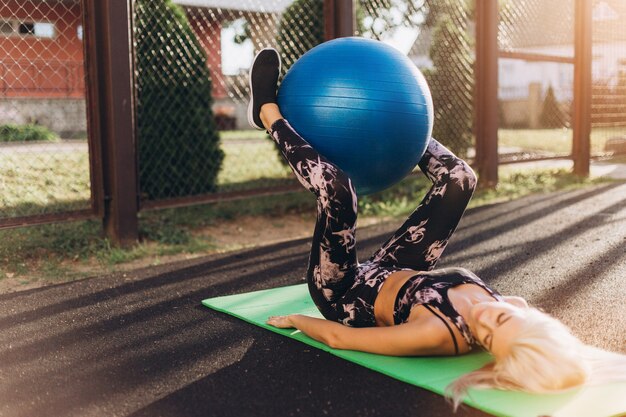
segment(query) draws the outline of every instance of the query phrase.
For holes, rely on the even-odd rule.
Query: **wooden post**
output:
[[[355,18],[353,0],[324,0],[324,23],[325,39],[329,40],[341,37],[347,37],[354,36]]]
[[[98,213],[102,215],[104,232],[115,244],[124,245],[135,243],[138,238],[138,179],[136,156],[134,106],[134,64],[132,44],[132,20],[133,0],[84,0],[85,59],[88,79],[87,99],[88,129],[90,140],[94,147],[91,158],[95,205]]]
[[[497,41],[499,16],[498,7],[498,0],[482,0],[476,2],[476,63],[475,67],[476,75],[476,91],[475,95],[476,103],[476,164],[481,185],[494,188],[498,182],[498,46]]]
[[[588,0],[576,0],[575,19],[574,79],[573,122],[573,137],[572,156],[574,165],[573,170],[576,175],[583,176],[589,176],[591,154],[590,149],[591,117],[592,83],[592,2]]]

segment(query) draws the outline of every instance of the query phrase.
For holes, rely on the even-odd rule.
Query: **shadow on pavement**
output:
[[[201,299],[304,282],[309,246],[308,238],[223,255],[219,255],[0,296],[0,415],[5,416],[290,416],[373,416],[406,415],[451,416],[451,408],[441,396],[422,390],[201,306]],[[535,304],[571,321],[575,331],[591,326],[607,326],[597,342],[626,350],[618,339],[626,330],[619,318],[626,316],[626,306],[617,299],[626,292],[623,276],[626,271],[626,184],[614,183],[588,189],[533,196],[511,202],[470,209],[443,257],[441,266],[455,265],[468,267],[497,287],[529,298]],[[362,261],[375,251],[400,224],[382,224],[358,230],[358,248]],[[466,407],[457,416],[485,416],[482,412]],[[599,323],[590,325],[584,317],[595,317]]]

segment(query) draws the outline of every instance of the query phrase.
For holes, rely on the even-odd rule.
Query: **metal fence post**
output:
[[[124,245],[136,242],[138,235],[138,189],[135,135],[134,104],[134,82],[132,36],[132,20],[133,0],[84,0],[85,39],[86,61],[88,82],[87,107],[90,137],[94,136],[96,145],[92,158],[92,182],[96,188],[94,192],[95,204],[103,219],[104,232],[114,243]]]
[[[354,35],[355,19],[353,0],[324,0],[324,29],[325,39],[329,40],[341,37],[348,37]]]
[[[498,44],[497,40],[499,19],[498,0],[482,0],[476,2],[476,91],[475,95],[476,101],[476,162],[480,183],[485,186],[490,187],[497,185],[498,179]]]
[[[592,81],[592,2],[588,0],[576,0],[575,9],[575,39],[574,62],[574,89],[573,112],[573,143],[572,147],[573,167],[574,174],[581,176],[589,176],[591,154],[590,147],[591,119]]]

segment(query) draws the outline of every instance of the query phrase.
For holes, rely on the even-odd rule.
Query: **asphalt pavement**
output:
[[[0,296],[0,416],[99,416],[345,416],[452,416],[450,405],[440,396],[396,380],[200,305],[205,298],[304,282],[309,240],[303,239],[273,245],[20,292]],[[468,211],[439,265],[468,267],[503,294],[520,295],[563,320],[583,341],[626,354],[626,183],[617,181],[579,190],[535,195],[512,202],[485,206]],[[360,259],[365,259],[399,226],[399,222],[361,228],[358,233]],[[482,412],[464,406],[456,416],[486,416]]]

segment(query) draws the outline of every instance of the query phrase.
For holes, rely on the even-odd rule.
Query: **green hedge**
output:
[[[140,188],[145,199],[160,199],[209,193],[217,190],[217,178],[224,157],[212,110],[212,82],[208,67],[206,53],[197,39],[182,8],[167,0],[138,0],[136,8],[136,25],[137,109],[137,120]]]
[[[286,9],[282,15],[278,28],[276,40],[282,60],[283,71],[287,72],[289,69],[303,54],[317,45],[324,42],[324,17],[323,2],[318,0],[297,0]]]
[[[470,43],[467,33],[457,25],[449,14],[440,13],[435,20],[432,45],[430,51],[433,67],[423,71],[431,91],[434,110],[434,123],[432,136],[448,147],[455,153],[461,157],[466,157],[468,150],[472,143],[473,110],[470,98],[474,88],[473,78],[467,74],[469,63],[473,62],[469,47]]]
[[[555,96],[552,86],[549,86],[542,107],[542,111],[540,117],[540,128],[559,128],[566,127],[567,124],[563,113]]]
[[[30,124],[25,125],[5,124],[0,126],[0,142],[14,142],[37,141],[55,141],[59,139],[58,135],[43,126]]]

